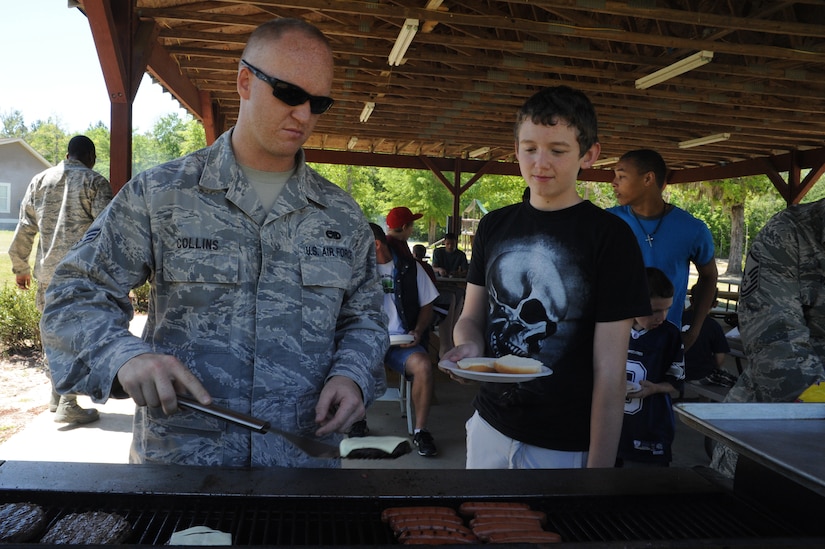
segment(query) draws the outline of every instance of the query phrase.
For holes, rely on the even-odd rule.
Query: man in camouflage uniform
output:
[[[389,343],[371,231],[357,203],[345,192],[308,167],[301,147],[333,100],[326,98],[333,82],[333,56],[327,39],[315,27],[299,20],[284,18],[265,23],[253,32],[241,58],[237,80],[240,105],[237,124],[207,148],[139,174],[118,193],[111,205],[57,270],[49,291],[42,323],[45,343],[58,389],[90,395],[97,402],[128,395],[137,403],[130,460],[134,463],[165,463],[243,467],[260,466],[337,467],[340,460],[311,458],[277,435],[264,436],[178,407],[176,393],[188,393],[203,404],[214,403],[268,420],[277,428],[337,444],[351,424],[363,416],[385,380],[382,360]],[[127,292],[148,280],[151,284],[147,322],[142,339],[130,335],[127,324],[132,314]]]
[[[29,262],[35,236],[40,233],[35,260],[34,277],[37,281],[36,304],[39,311],[43,312],[45,292],[51,281],[55,268],[71,247],[81,239],[88,228],[112,199],[112,189],[106,178],[92,170],[96,160],[95,144],[88,137],[80,135],[69,140],[67,158],[54,167],[37,174],[31,181],[21,204],[19,219],[9,251],[18,288],[25,290],[30,288],[32,275]],[[97,410],[81,408],[77,403],[75,395],[59,395],[53,387],[49,410],[56,413],[54,422],[65,423],[90,423],[100,418]]]
[[[748,255],[740,292],[738,312],[740,330],[748,365],[726,397],[725,402],[793,402],[803,391],[816,382],[825,380],[825,199],[814,203],[792,206],[774,216],[756,237]],[[717,444],[711,466],[728,476],[734,476],[737,455],[726,447]]]

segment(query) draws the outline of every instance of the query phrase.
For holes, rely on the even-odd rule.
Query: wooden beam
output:
[[[120,103],[127,102],[129,97],[127,58],[117,27],[111,3],[104,0],[84,0],[83,7],[87,17],[109,95],[110,101]]]
[[[162,45],[156,44],[153,48],[148,63],[149,72],[159,81],[161,85],[175,97],[180,104],[201,121],[207,116],[213,117],[205,112],[204,106],[211,109],[211,102],[207,105],[202,105],[200,90],[181,72],[177,63],[166,51]]]
[[[457,170],[456,159],[448,158],[427,157],[426,163],[418,156],[412,156],[341,151],[305,149],[307,161],[325,164],[353,165],[428,170],[433,171],[433,168],[443,172],[453,172]],[[489,173],[495,175],[504,175],[519,176],[520,172],[517,164],[506,162],[494,162],[489,167],[487,161],[463,160],[460,167],[463,172],[476,173],[483,168]]]
[[[84,0],[83,7],[87,16],[100,61],[111,103],[110,174],[110,183],[115,193],[131,178],[132,162],[132,108],[134,97],[138,88],[142,71],[135,69],[133,50],[134,43],[132,31],[135,20],[132,15],[132,1],[112,3],[102,0]]]

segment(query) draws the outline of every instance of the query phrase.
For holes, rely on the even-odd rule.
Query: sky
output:
[[[99,121],[110,127],[110,102],[88,22],[84,14],[77,9],[67,7],[67,0],[4,0],[2,21],[0,28],[0,114],[5,115],[20,110],[27,126],[38,120],[56,119],[68,134],[81,133]],[[182,118],[186,112],[175,99],[160,86],[152,83],[149,75],[144,75],[133,105],[133,128],[139,132],[149,131],[161,116],[177,112]]]

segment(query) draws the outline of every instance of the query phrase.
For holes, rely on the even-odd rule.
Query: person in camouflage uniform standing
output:
[[[739,327],[748,364],[724,402],[793,402],[806,389],[816,382],[825,380],[825,199],[813,203],[792,206],[774,216],[759,233],[749,251],[741,286],[738,310]],[[711,466],[727,476],[733,476],[738,456],[726,446],[716,445]]]
[[[136,404],[130,462],[230,466],[339,467],[341,460],[311,458],[281,437],[266,436],[179,408],[176,394],[187,393],[204,404],[213,403],[271,421],[273,427],[336,444],[386,386],[382,361],[389,344],[373,236],[361,209],[351,196],[307,166],[302,148],[322,114],[332,105],[333,55],[327,39],[316,27],[297,19],[281,18],[262,24],[251,34],[239,64],[237,85],[240,101],[237,124],[207,148],[143,172],[127,183],[54,275],[42,321],[44,341],[58,389],[90,395],[95,402],[130,396]],[[151,285],[147,320],[142,339],[129,334],[128,325],[132,312],[127,293],[148,280]]]
[[[69,140],[67,158],[54,167],[37,174],[31,181],[21,204],[19,219],[9,251],[18,288],[28,290],[31,284],[32,274],[29,262],[35,237],[39,231],[40,235],[35,258],[34,277],[37,282],[36,305],[41,314],[44,307],[44,297],[56,267],[71,247],[81,239],[88,228],[112,199],[112,189],[107,179],[92,169],[96,161],[96,151],[94,143],[86,136],[78,135]],[[97,410],[81,408],[77,403],[75,395],[59,395],[53,387],[49,410],[56,413],[55,421],[61,423],[90,423],[100,418]]]

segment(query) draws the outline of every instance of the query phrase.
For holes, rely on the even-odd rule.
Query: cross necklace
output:
[[[658,221],[653,231],[648,233],[642,224],[640,219],[636,213],[631,206],[630,210],[633,216],[636,220],[638,224],[641,229],[646,235],[645,240],[652,249],[654,236],[657,232],[661,226],[668,209],[668,203],[663,200],[663,208],[661,213],[658,217]]]

